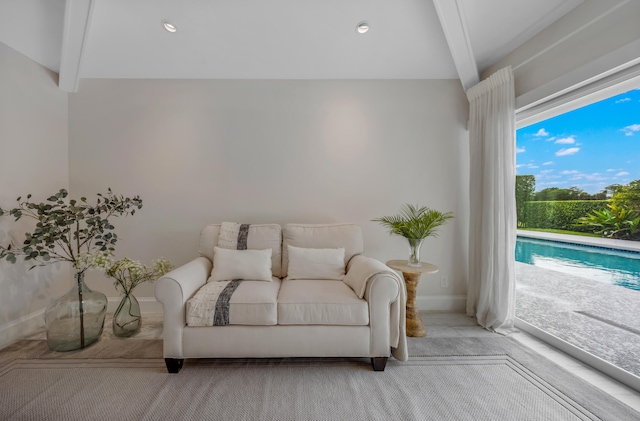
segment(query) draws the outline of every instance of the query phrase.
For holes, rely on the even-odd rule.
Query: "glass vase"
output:
[[[131,336],[139,331],[141,326],[141,315],[139,303],[133,294],[126,294],[121,301],[113,316],[113,332],[115,336],[122,337],[126,337]]]
[[[48,346],[51,350],[65,352],[84,348],[98,340],[102,335],[107,306],[107,298],[103,293],[89,289],[84,281],[84,273],[75,273],[75,283],[66,294],[51,302],[45,310],[45,326]]]
[[[413,267],[421,267],[420,255],[420,251],[422,243],[423,243],[424,239],[408,239],[410,251],[409,252],[408,266]]]

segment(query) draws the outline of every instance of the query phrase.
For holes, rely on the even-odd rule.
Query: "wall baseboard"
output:
[[[416,305],[420,311],[437,311],[466,312],[466,303],[467,295],[439,295],[423,296],[416,296]]]
[[[21,337],[28,334],[33,331],[44,326],[44,314],[45,308],[0,325],[0,348],[4,348],[17,340]],[[140,305],[142,315],[143,314],[163,313],[163,305],[153,297],[136,297]],[[121,300],[121,297],[108,297],[107,312],[113,314]]]
[[[44,308],[37,311],[0,325],[0,348],[3,348],[9,345],[21,337],[39,328],[44,326],[44,313],[45,309]]]
[[[7,346],[19,338],[44,325],[44,309],[40,310],[11,321],[0,326],[0,348]],[[466,295],[438,295],[436,296],[418,296],[416,300],[418,309],[422,311],[451,311],[464,312],[466,308]],[[163,305],[153,297],[137,297],[140,306],[142,314],[158,314],[163,312]],[[116,309],[121,300],[121,297],[109,297],[108,302],[107,311],[112,314]]]

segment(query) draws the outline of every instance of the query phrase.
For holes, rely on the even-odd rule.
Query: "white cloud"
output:
[[[627,176],[631,174],[630,173],[625,171],[621,171],[623,172],[619,172],[616,174],[614,175],[617,177]]]
[[[574,136],[569,136],[569,137],[557,139],[554,143],[557,144],[574,144],[575,142]]]
[[[597,173],[588,174],[584,175],[585,178],[589,180],[596,180],[594,181],[606,180],[607,178],[602,176],[601,174],[596,172]]]
[[[538,132],[534,134],[534,136],[539,137],[545,137],[549,135],[549,133],[543,128],[541,128]]]
[[[581,149],[579,148],[576,147],[572,148],[565,148],[561,149],[554,154],[557,156],[565,156],[572,155],[576,153]]]
[[[516,153],[522,153],[526,151],[525,147],[520,147],[522,148],[516,147]]]
[[[552,161],[549,161],[545,162],[541,165],[545,166],[550,165],[554,165],[554,162]]]
[[[517,163],[516,168],[520,168],[525,166],[525,164],[518,164]]]
[[[606,172],[613,172],[620,171],[623,169],[621,168],[617,169],[609,168],[611,169],[607,169]]]
[[[609,179],[603,176],[599,173],[586,174],[575,170],[568,171],[564,171],[560,174],[567,175],[572,175],[568,179],[572,181],[586,180],[595,181],[600,181]]]
[[[540,167],[539,166],[533,165],[529,164],[531,165],[528,165],[528,168],[532,169],[536,169]]]
[[[550,170],[543,170],[539,172],[542,174],[546,174],[550,173],[554,171],[553,169],[548,169]]]
[[[564,181],[545,181],[538,183],[537,181],[536,186],[536,187],[549,186],[555,187],[568,184]]]
[[[554,137],[549,137],[551,138],[546,139],[546,141],[552,141],[556,139],[555,135]]]
[[[623,98],[615,101],[616,104],[626,102],[631,100],[631,98],[625,97],[627,98]]]
[[[640,124],[634,124],[625,127],[622,129],[621,129],[625,134],[627,136],[633,136],[634,133],[640,131]]]

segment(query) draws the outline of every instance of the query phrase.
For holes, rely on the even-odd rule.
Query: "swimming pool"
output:
[[[516,261],[525,263],[606,283],[640,291],[640,253],[631,251],[625,251],[546,240],[518,237],[516,244]]]

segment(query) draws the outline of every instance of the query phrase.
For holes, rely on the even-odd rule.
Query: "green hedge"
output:
[[[579,231],[585,230],[574,225],[577,218],[584,216],[593,211],[607,208],[608,200],[583,200],[581,201],[529,201],[524,203],[523,221],[518,221],[520,226],[528,228],[544,228],[568,230]]]

